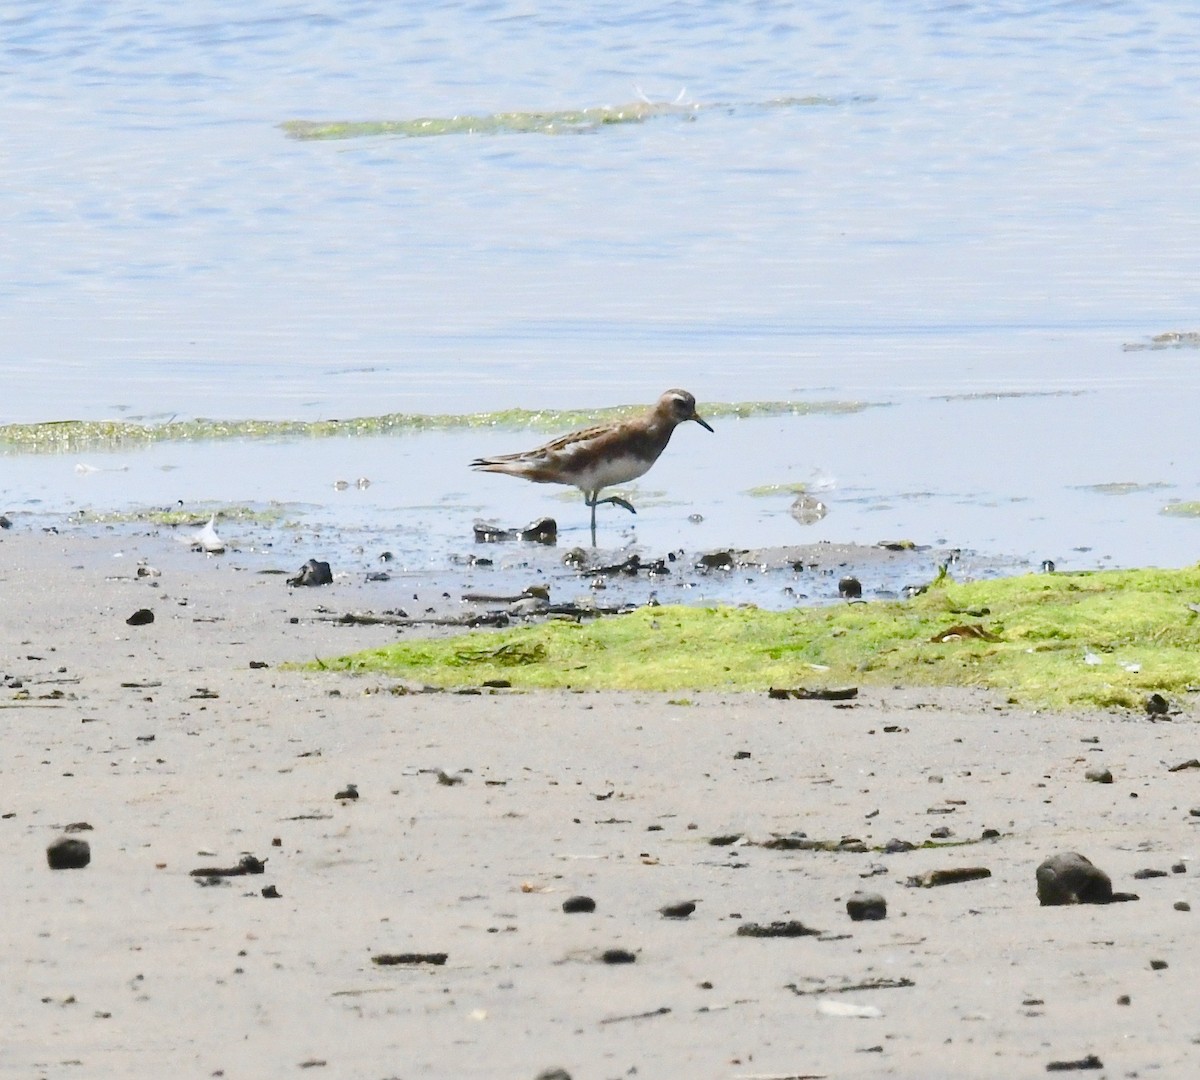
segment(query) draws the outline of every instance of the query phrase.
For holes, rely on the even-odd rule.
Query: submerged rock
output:
[[[329,562],[309,559],[300,569],[295,577],[288,579],[287,583],[291,586],[320,586],[332,583],[333,578]]]
[[[538,543],[553,547],[557,541],[557,523],[552,517],[543,517],[535,520],[523,527],[507,528],[496,523],[478,520],[473,525],[474,538],[477,543],[491,543],[521,541]]]
[[[862,594],[862,585],[858,578],[851,576],[845,576],[840,579],[838,583],[838,592],[841,597],[848,599],[854,599],[861,598]]]
[[[828,513],[828,506],[812,495],[799,494],[793,502],[789,511],[791,516],[801,525],[810,525],[822,520]]]

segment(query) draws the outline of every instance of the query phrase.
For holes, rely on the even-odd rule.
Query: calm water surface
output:
[[[0,250],[0,421],[165,417],[292,418],[651,402],[666,386],[684,385],[703,401],[860,399],[882,405],[851,416],[724,422],[713,437],[689,425],[637,490],[638,519],[610,518],[613,542],[667,547],[875,539],[899,535],[1065,565],[1194,561],[1200,522],[1159,516],[1167,499],[1200,499],[1194,439],[1200,356],[1192,349],[1124,351],[1163,331],[1200,329],[1200,10],[1181,3],[1073,3],[715,3],[677,6],[532,4],[336,5],[320,15],[297,5],[9,4],[0,18],[0,91],[6,242]],[[526,519],[550,511],[582,539],[583,509],[547,490],[465,471],[470,456],[532,445],[541,433],[494,431],[362,440],[163,447],[126,454],[3,458],[0,495],[11,512],[280,499],[361,529],[411,528],[414,550],[435,561],[464,540],[474,516]],[[581,133],[291,141],[277,126],[287,118],[387,120],[618,104],[644,97],[727,107]],[[831,514],[807,529],[790,519],[787,500],[745,495],[755,485],[800,481],[818,486]],[[1113,481],[1157,486],[1114,497],[1088,488]],[[372,478],[367,494],[333,493],[334,479]],[[767,107],[788,96],[822,103]]]

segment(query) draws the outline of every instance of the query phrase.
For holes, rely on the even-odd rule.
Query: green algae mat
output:
[[[362,437],[487,428],[529,429],[553,432],[631,416],[646,411],[646,404],[587,410],[511,409],[499,411],[458,414],[390,413],[372,416],[306,421],[196,419],[149,424],[126,421],[56,421],[40,423],[0,425],[0,450],[29,453],[73,451],[84,448],[124,448],[164,442],[198,442],[233,440]],[[848,414],[883,405],[880,403],[835,400],[806,402],[762,401],[702,404],[704,415],[709,419]]]
[[[557,134],[586,133],[617,125],[639,124],[662,118],[693,120],[704,113],[721,112],[726,113],[837,105],[838,100],[822,96],[782,96],[750,105],[715,103],[705,104],[640,100],[619,105],[550,110],[504,111],[489,114],[365,121],[296,119],[285,121],[279,125],[288,137],[303,141],[317,141],[386,136],[406,138],[423,138],[452,135]]]
[[[993,689],[1024,706],[1059,708],[1141,708],[1151,692],[1177,698],[1200,685],[1200,567],[1040,575],[958,584],[944,577],[914,600],[864,603],[778,612],[739,608],[651,607],[582,624],[556,621],[499,632],[478,632],[441,640],[414,640],[309,665],[351,672],[379,672],[436,686],[474,686],[501,679],[515,687],[684,691],[880,685],[955,686]]]

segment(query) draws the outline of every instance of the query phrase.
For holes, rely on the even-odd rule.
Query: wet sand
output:
[[[384,680],[282,670],[279,665],[381,644],[397,636],[393,626],[336,626],[329,614],[364,607],[359,582],[296,590],[240,557],[191,554],[167,536],[53,535],[13,531],[0,535],[0,704],[6,729],[0,808],[6,1030],[0,1069],[22,1076],[158,1077],[175,1068],[188,1075],[528,1078],[556,1065],[573,1077],[1004,1077],[1042,1075],[1050,1063],[1102,1063],[1087,1075],[1192,1075],[1200,1058],[1193,994],[1200,965],[1190,945],[1198,903],[1194,843],[1200,769],[1170,770],[1196,756],[1196,710],[1159,722],[1127,715],[1036,714],[972,692],[889,689],[843,703],[768,700],[766,694],[422,694]],[[1034,869],[1057,851],[1081,851],[1139,901],[1104,906],[1038,907]],[[84,822],[92,859],[86,869],[50,871],[44,850],[69,824]],[[815,840],[859,839],[867,850],[768,850],[766,840],[800,830]],[[905,884],[930,870],[984,866],[990,877],[929,889]],[[859,888],[884,895],[887,919],[852,923],[845,902]],[[797,919],[820,934],[794,938],[739,937],[739,926]],[[265,872],[206,883],[192,869],[235,866],[245,853],[266,860]],[[919,845],[942,827],[951,846],[883,854],[892,838]],[[445,963],[375,964],[375,955],[444,953]],[[564,914],[562,901],[580,893],[596,900],[592,914]],[[688,919],[664,919],[657,909],[687,899],[697,904]],[[1094,764],[1112,770],[1110,785],[1084,779]],[[125,623],[141,607],[156,614],[149,626]],[[633,955],[633,963],[603,963],[613,948]],[[277,568],[293,572],[303,559],[285,554]],[[162,572],[138,579],[139,558]]]

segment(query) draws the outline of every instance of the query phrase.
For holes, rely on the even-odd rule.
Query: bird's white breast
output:
[[[629,455],[620,455],[613,457],[604,456],[586,463],[577,459],[572,462],[572,482],[583,491],[587,492],[625,483],[643,475],[653,463],[639,456]]]

